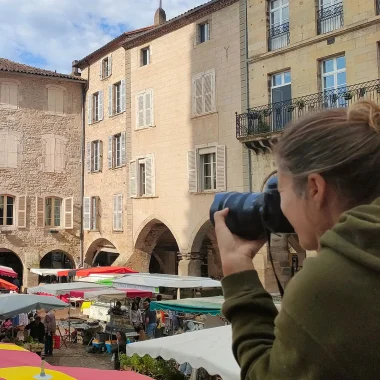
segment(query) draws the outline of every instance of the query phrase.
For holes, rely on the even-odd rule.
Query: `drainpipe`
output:
[[[86,97],[87,85],[82,87],[82,122],[81,145],[81,168],[80,191],[80,198],[81,196],[80,203],[81,207],[80,208],[80,264],[82,267],[84,263],[84,242],[83,209],[84,187],[84,175],[85,169],[84,171],[85,149],[85,101]]]

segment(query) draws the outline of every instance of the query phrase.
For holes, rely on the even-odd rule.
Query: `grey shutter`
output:
[[[126,82],[127,81],[123,80],[121,82],[121,112],[125,112],[126,110]]]
[[[104,99],[103,95],[103,91],[99,91],[99,120],[103,120],[104,116],[104,104],[103,99]]]
[[[195,115],[199,115],[203,113],[203,85],[202,87],[203,78],[201,75],[200,77],[194,78],[193,87],[193,114]]]
[[[153,115],[152,110],[153,112],[152,103],[152,91],[149,91],[145,93],[144,105],[145,117],[145,121],[144,126],[152,126],[152,117]]]
[[[45,224],[45,199],[42,197],[36,197],[36,226],[39,228],[44,228]]]
[[[136,197],[137,195],[137,178],[136,161],[132,161],[130,162],[129,175],[130,180],[129,183],[130,197]]]
[[[226,150],[224,145],[218,145],[216,151],[216,190],[219,191],[226,191]]]
[[[197,150],[190,150],[192,151],[188,151],[188,170],[189,192],[192,193],[198,192],[197,191]]]
[[[26,196],[22,196],[18,197],[18,205],[17,220],[17,224],[18,228],[26,228],[26,198],[27,200]]]
[[[87,171],[89,174],[92,170],[92,155],[91,142],[87,142],[86,147],[86,161]]]
[[[92,124],[92,95],[89,95],[88,98],[87,102],[88,104],[88,124]]]
[[[137,128],[141,128],[144,127],[145,117],[144,112],[145,114],[144,103],[144,98],[145,94],[141,94],[136,97],[136,108],[137,112],[136,117],[136,124]]]
[[[111,169],[113,168],[113,136],[109,136],[108,139],[108,152],[107,156],[108,160],[108,168]]]
[[[110,118],[113,114],[113,85],[109,85],[108,94],[108,114]]]
[[[121,164],[122,166],[126,165],[126,132],[122,132],[121,135]]]
[[[114,195],[113,198],[113,230],[117,230],[118,206],[118,195]]]
[[[83,200],[83,229],[86,230],[90,230],[91,228],[90,222],[91,220],[91,198],[89,197],[84,197]]]
[[[209,73],[203,76],[203,92],[204,108],[204,112],[207,113],[212,111],[213,109],[213,85],[212,83],[213,77],[212,73]]]
[[[91,198],[91,206],[90,204],[91,210],[91,215],[90,213],[91,221],[91,229],[94,230],[98,229],[98,211],[99,197],[96,196]]]
[[[64,228],[67,229],[73,229],[73,204],[74,202],[72,197],[64,199],[64,203],[63,207],[64,213]]]
[[[151,156],[147,156],[145,159],[145,175],[146,191],[146,195],[150,196],[154,196],[155,188],[154,190],[155,184],[154,183],[155,179],[154,172],[154,157],[152,154]]]
[[[112,55],[109,55],[108,58],[108,73],[107,73],[109,77],[112,73]]]
[[[99,142],[99,147],[98,151],[99,157],[98,156],[99,164],[99,171],[102,171],[103,169],[103,143],[100,139]]]
[[[101,80],[103,77],[103,60],[100,60],[99,65],[99,76]]]

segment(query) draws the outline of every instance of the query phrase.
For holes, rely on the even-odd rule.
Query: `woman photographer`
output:
[[[230,233],[225,223],[228,208],[215,214],[216,231],[225,277],[222,281],[225,298],[223,313],[232,324],[233,334],[233,350],[241,368],[241,378],[253,380],[290,379],[334,379],[378,379],[380,369],[380,353],[378,346],[380,339],[380,126],[380,108],[372,102],[362,101],[346,109],[333,109],[313,114],[286,127],[276,149],[276,157],[282,211],[293,226],[304,250],[318,250],[318,257],[306,259],[302,270],[291,280],[286,289],[279,314],[270,295],[265,291],[252,264],[252,259],[265,242],[244,240]]]

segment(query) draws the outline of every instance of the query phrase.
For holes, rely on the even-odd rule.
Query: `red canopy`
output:
[[[71,270],[67,270],[59,271],[57,275],[60,276],[66,276],[71,275],[69,276],[85,277],[89,276],[91,274],[120,274],[137,273],[137,272],[127,267],[107,266],[109,267],[96,267],[84,269]]]
[[[0,266],[0,276],[4,276],[16,278],[18,277],[18,274],[11,268],[4,266]]]
[[[2,279],[0,279],[0,289],[14,290],[18,290],[18,287],[15,285],[9,282]]]

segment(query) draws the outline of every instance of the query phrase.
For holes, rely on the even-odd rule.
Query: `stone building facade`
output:
[[[80,262],[80,246],[81,200],[80,189],[81,167],[82,93],[85,82],[79,77],[60,74],[23,65],[0,58],[0,265],[13,267],[18,273],[24,286],[33,286],[38,282],[38,276],[30,273],[29,269],[35,267],[54,268],[78,266]]]
[[[378,59],[380,34],[379,2],[374,0],[358,0],[328,1],[305,0],[296,3],[285,0],[240,0],[242,22],[245,26],[242,36],[242,53],[246,64],[242,65],[242,91],[243,113],[237,117],[237,135],[242,144],[249,148],[250,188],[254,191],[262,191],[266,181],[276,169],[271,147],[287,123],[306,113],[329,107],[345,107],[364,96],[379,102],[380,83],[378,79],[379,71]],[[298,246],[296,236],[289,240],[283,237],[272,242],[275,263],[282,282],[286,284],[294,271],[302,267],[302,259],[313,252],[305,252]],[[276,287],[267,258],[266,248],[255,260],[267,289],[275,291]]]

